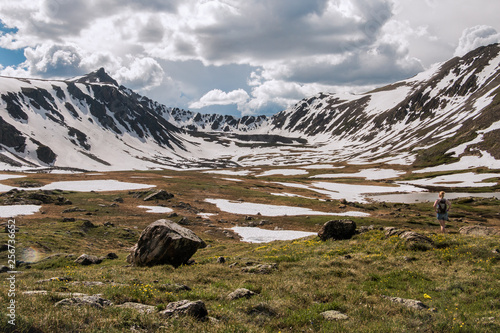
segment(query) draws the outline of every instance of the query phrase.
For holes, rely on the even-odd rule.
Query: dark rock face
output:
[[[56,159],[57,155],[47,146],[42,145],[37,148],[36,153],[39,160],[45,163],[50,165],[54,163]]]
[[[167,264],[177,267],[187,262],[198,249],[206,247],[205,242],[190,230],[183,227],[169,220],[162,219],[154,222],[144,229],[137,243],[131,250],[131,252],[127,258],[128,262],[136,266],[149,266]]]
[[[18,131],[15,127],[4,121],[4,119],[0,116],[0,144],[10,147],[15,148],[16,151],[20,152],[24,152],[25,148],[25,143],[26,139],[22,135],[22,133]]]
[[[356,225],[354,221],[350,220],[333,220],[326,222],[318,233],[321,240],[325,241],[328,239],[342,240],[343,239],[350,239],[355,233],[356,229]]]

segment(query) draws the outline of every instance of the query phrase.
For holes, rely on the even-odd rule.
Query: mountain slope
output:
[[[423,166],[451,160],[442,156],[454,156],[458,158],[465,153],[488,154],[500,160],[500,150],[495,142],[499,135],[500,112],[498,108],[500,80],[500,46],[497,44],[477,49],[461,58],[455,58],[447,62],[436,66],[412,78],[360,95],[321,93],[300,102],[293,107],[277,114],[272,118],[269,132],[282,134],[291,133],[295,135],[301,133],[321,145],[340,160],[365,159],[371,160],[396,156],[408,162],[416,161],[416,165]],[[484,139],[459,151],[451,150],[455,147],[472,140],[485,130]]]
[[[96,169],[121,168],[125,169],[150,167],[156,165],[175,164],[184,159],[189,143],[182,137],[183,131],[160,116],[157,110],[164,107],[119,85],[101,69],[84,77],[66,81],[51,81],[0,77],[0,126],[2,130],[0,140],[2,161],[17,165],[78,167]]]

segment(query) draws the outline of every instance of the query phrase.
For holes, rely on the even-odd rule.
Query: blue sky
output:
[[[0,75],[62,79],[86,74],[102,67],[120,83],[166,105],[208,113],[214,112],[238,116],[252,114],[272,114],[287,108],[303,98],[322,92],[364,92],[379,86],[410,77],[438,62],[445,61],[480,46],[500,41],[499,2],[490,0],[328,0],[119,0],[0,0]]]

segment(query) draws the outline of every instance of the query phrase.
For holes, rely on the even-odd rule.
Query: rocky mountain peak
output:
[[[82,83],[102,83],[106,84],[106,83],[114,85],[118,87],[119,86],[118,82],[111,77],[105,70],[103,67],[102,67],[97,70],[90,73],[82,77],[78,78],[75,82]]]

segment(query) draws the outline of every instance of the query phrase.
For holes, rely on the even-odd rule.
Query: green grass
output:
[[[318,237],[261,244],[247,244],[206,231],[223,228],[247,222],[243,216],[221,213],[209,222],[196,218],[196,213],[182,208],[175,209],[179,215],[175,221],[187,216],[192,223],[187,226],[210,245],[193,255],[196,264],[174,268],[170,266],[130,267],[125,260],[129,249],[137,240],[142,228],[165,215],[148,214],[136,207],[141,204],[174,207],[186,202],[197,211],[213,212],[214,206],[204,202],[205,198],[243,198],[253,202],[305,207],[323,211],[342,211],[340,202],[271,196],[268,192],[280,191],[279,186],[264,181],[281,181],[282,177],[263,179],[242,176],[243,182],[224,182],[210,175],[193,172],[173,173],[176,178],[162,178],[170,172],[140,172],[150,178],[144,181],[174,194],[174,198],[167,201],[146,203],[127,192],[109,193],[63,192],[64,197],[74,202],[71,206],[43,205],[43,214],[15,218],[20,230],[16,235],[17,259],[23,259],[21,248],[32,248],[39,259],[62,253],[45,260],[19,267],[16,283],[16,328],[9,326],[4,310],[0,316],[0,332],[121,332],[134,330],[145,332],[494,332],[500,331],[500,255],[491,252],[499,247],[500,237],[471,237],[458,234],[459,227],[478,223],[499,227],[499,200],[478,198],[453,200],[453,219],[448,225],[449,234],[441,235],[430,203],[406,204],[377,203],[349,206],[343,209],[370,212],[370,217],[352,218],[358,226],[396,226],[425,234],[433,240],[435,247],[409,246],[397,237],[386,238],[382,230],[373,230],[347,240],[321,242]],[[184,299],[205,301],[211,321],[201,322],[189,317],[164,319],[157,314],[141,314],[134,310],[111,307],[100,309],[86,307],[61,309],[53,305],[62,298],[61,292],[100,294],[114,303],[137,302],[154,306],[159,310],[165,309],[168,303]],[[267,220],[266,227],[316,231],[332,216],[291,216],[269,217],[253,216],[254,221]],[[78,266],[73,260],[81,254],[105,255],[115,251],[120,258],[92,266]],[[405,308],[382,297],[384,295],[420,300],[434,310],[421,311]],[[238,288],[248,288],[257,294],[251,298],[229,301],[226,295]],[[266,274],[247,273],[241,269],[258,264],[277,264],[277,268]],[[339,311],[350,317],[343,321],[326,321],[320,314],[329,310]],[[136,173],[112,173],[103,177],[125,180]],[[9,302],[8,288],[0,288],[0,299],[3,307]],[[21,293],[30,290],[48,290],[48,295],[27,296]],[[284,191],[311,197],[313,193],[300,189],[285,188]],[[50,175],[32,175],[34,181],[50,182]],[[68,277],[71,281],[36,282],[53,277]],[[61,213],[65,209],[76,206],[86,212]],[[99,281],[105,284],[89,286],[73,282]],[[90,220],[96,227],[87,229],[82,227],[83,220]],[[125,200],[116,207],[109,207],[117,196]],[[7,262],[7,252],[1,252],[0,265]],[[215,261],[222,255],[228,261],[222,265]],[[180,290],[176,284],[187,285],[192,290]],[[76,218],[71,222],[62,222],[65,217]],[[307,182],[299,176],[295,181]]]

